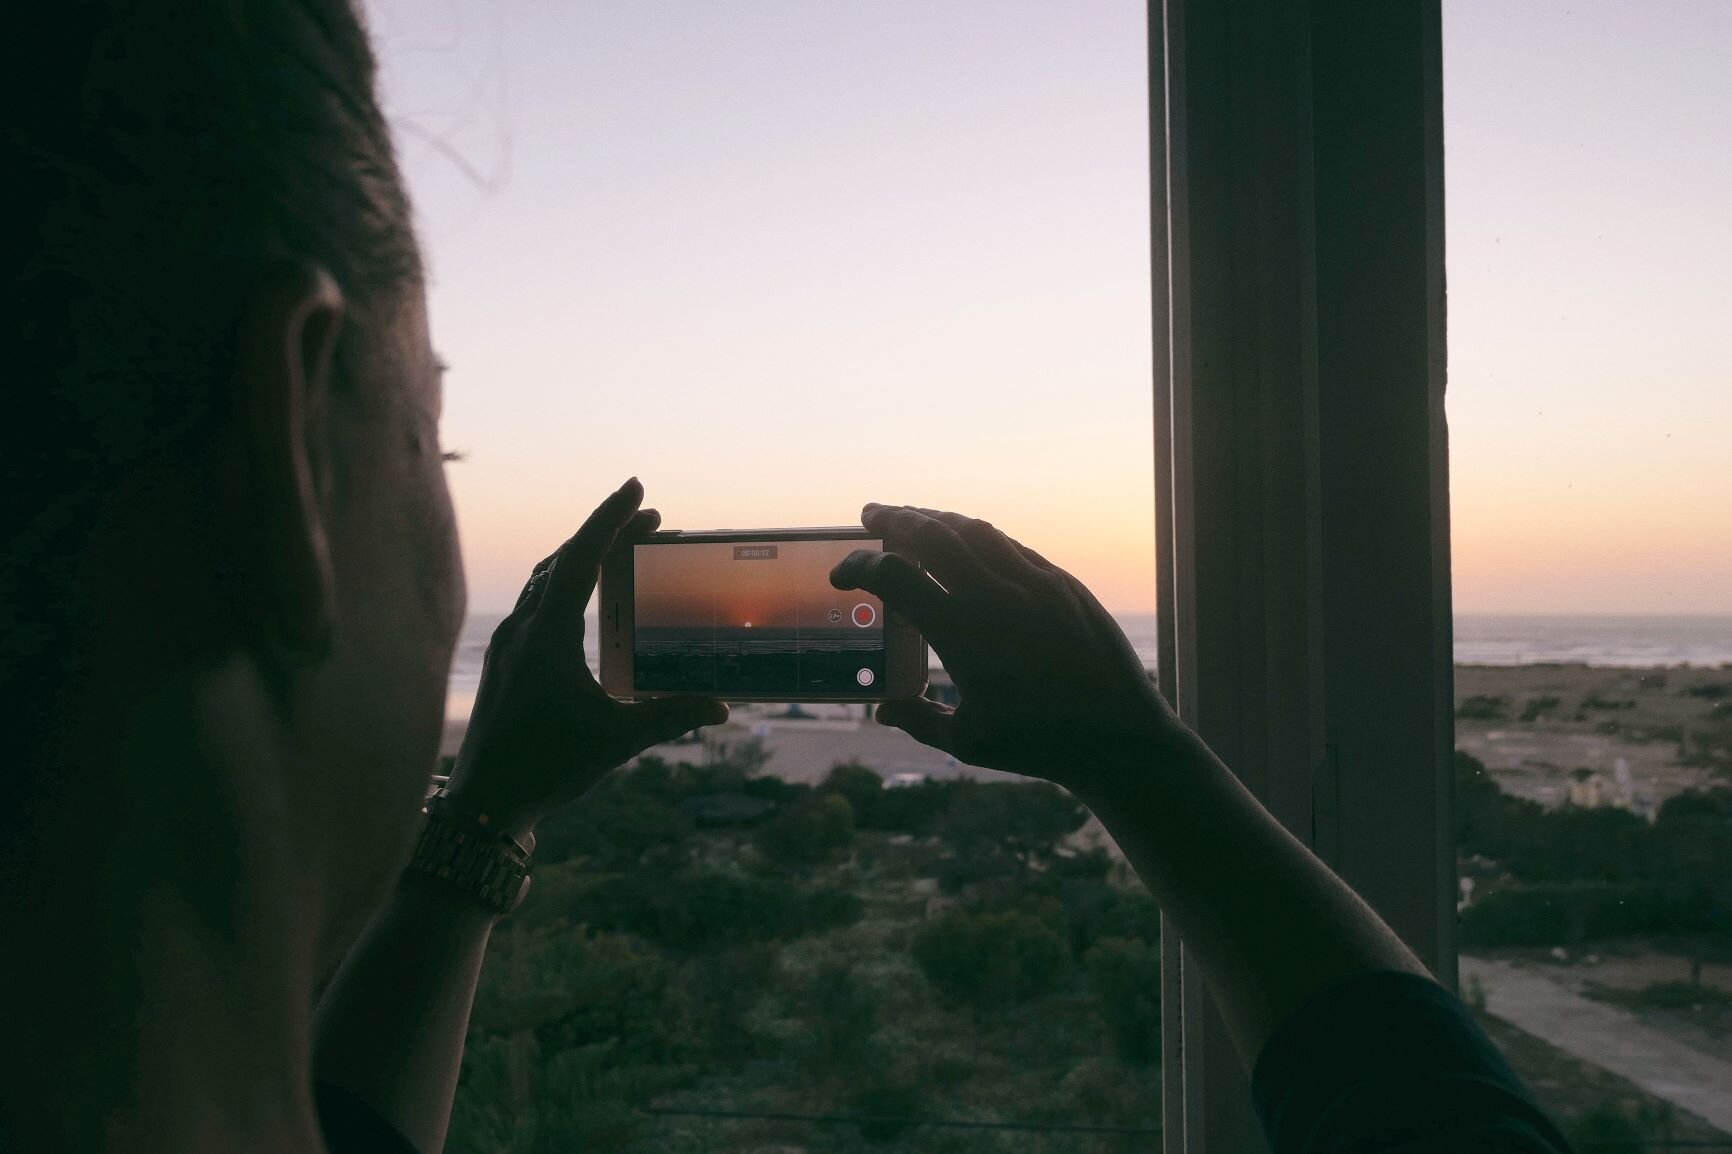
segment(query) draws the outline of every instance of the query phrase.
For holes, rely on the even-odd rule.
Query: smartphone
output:
[[[688,695],[736,701],[805,702],[872,702],[919,695],[927,681],[927,645],[917,630],[863,590],[837,591],[828,580],[832,567],[855,549],[883,549],[882,540],[859,527],[722,531],[663,531],[616,548],[603,565],[598,598],[602,686],[613,696],[636,699]]]

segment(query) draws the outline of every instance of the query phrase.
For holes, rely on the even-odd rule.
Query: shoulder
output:
[[[361,1099],[343,1088],[324,1082],[314,1084],[315,1103],[328,1154],[419,1154],[414,1146]]]
[[[1504,1154],[1566,1154],[1570,1147],[1460,1000],[1432,979],[1396,972],[1372,972],[1350,976],[1317,992],[1282,1023],[1260,1054],[1251,1078],[1254,1101],[1274,1154],[1426,1154],[1432,1151],[1495,1151]]]

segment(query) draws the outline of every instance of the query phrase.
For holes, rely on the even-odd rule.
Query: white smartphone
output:
[[[863,590],[837,591],[827,579],[834,565],[856,549],[883,549],[882,540],[859,527],[722,531],[663,531],[616,548],[603,565],[598,602],[602,685],[616,697],[712,696],[732,701],[809,702],[873,702],[919,695],[927,681],[927,646],[919,632]]]

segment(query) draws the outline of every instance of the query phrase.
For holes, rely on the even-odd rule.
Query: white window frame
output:
[[[1371,6],[1339,0],[1149,0],[1156,528],[1160,685],[1171,701],[1273,813],[1374,906],[1448,988],[1455,989],[1452,662],[1445,368],[1440,0]],[[1163,1143],[1166,1154],[1264,1150],[1250,1106],[1247,1077],[1175,933],[1163,933]]]

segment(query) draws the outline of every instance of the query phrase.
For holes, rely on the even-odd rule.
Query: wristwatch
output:
[[[511,912],[521,901],[529,889],[528,867],[535,840],[531,834],[526,845],[494,826],[487,816],[461,808],[442,787],[424,804],[425,821],[407,870],[441,880],[474,898],[499,916]]]

